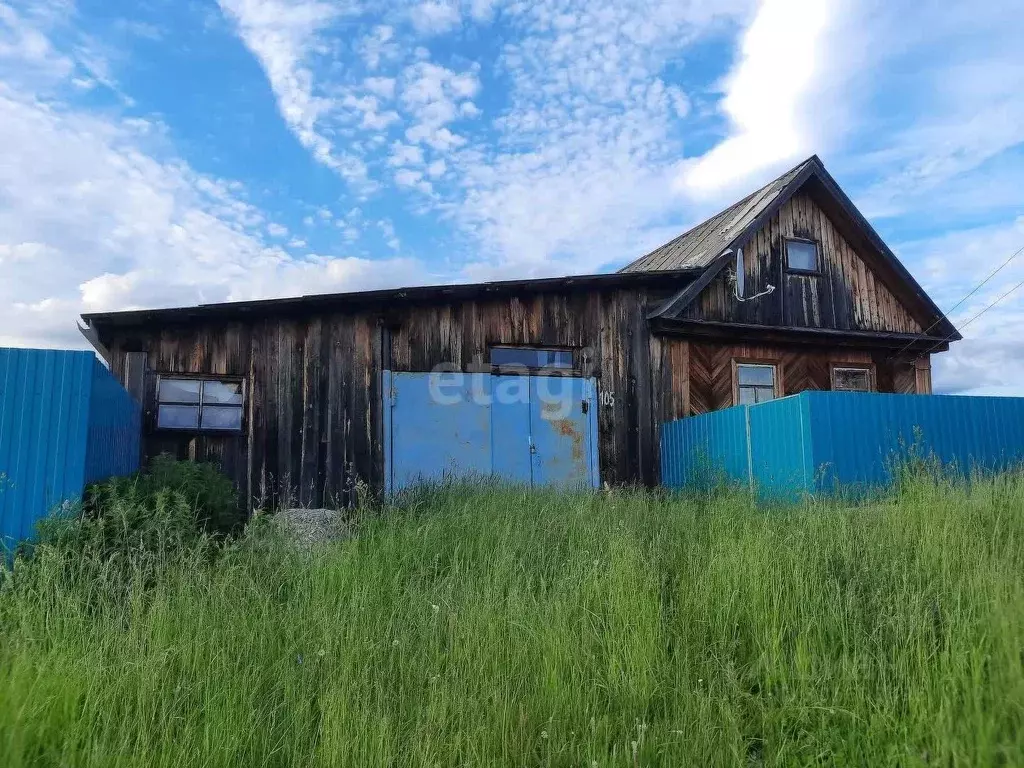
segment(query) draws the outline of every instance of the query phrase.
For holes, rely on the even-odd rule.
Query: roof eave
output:
[[[87,313],[80,315],[86,326],[92,329],[116,326],[132,326],[160,322],[184,322],[216,316],[234,318],[264,314],[309,311],[320,308],[339,309],[354,309],[368,305],[402,303],[406,304],[427,303],[456,299],[485,298],[518,293],[539,293],[578,290],[590,288],[608,289],[663,285],[679,280],[691,281],[702,274],[703,269],[684,269],[660,272],[610,273],[477,283],[412,286],[389,289],[328,294],[315,294],[286,298],[204,304],[194,306]]]
[[[948,350],[949,339],[939,336],[880,331],[867,331],[763,325],[662,317],[651,320],[651,331],[663,334],[679,334],[693,338],[724,340],[742,339],[746,341],[756,340],[771,343],[795,343],[818,346],[844,346],[915,352],[920,353]]]

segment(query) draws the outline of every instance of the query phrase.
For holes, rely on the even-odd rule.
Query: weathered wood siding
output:
[[[687,399],[685,342],[650,336],[645,319],[652,304],[665,298],[665,291],[615,289],[535,294],[508,298],[375,308],[357,312],[320,313],[306,317],[260,317],[247,322],[211,321],[132,330],[108,340],[115,372],[126,378],[128,361],[146,355],[144,419],[146,455],[167,452],[183,458],[218,461],[254,507],[353,503],[361,486],[377,491],[383,485],[380,374],[385,367],[397,371],[429,371],[441,366],[465,371],[488,370],[489,347],[494,344],[569,346],[580,350],[583,374],[599,380],[599,459],[602,480],[612,484],[657,482],[658,426],[663,419],[685,414]],[[233,435],[189,434],[155,429],[156,383],[160,373],[242,376],[247,385],[244,433]]]
[[[722,272],[680,316],[688,319],[711,320],[788,327],[920,333],[921,325],[880,280],[862,255],[857,253],[828,217],[807,194],[799,193],[792,198],[743,246],[744,256],[745,294],[749,296],[775,286],[773,293],[749,302],[738,302],[728,278],[729,269]],[[816,274],[789,273],[785,267],[785,242],[788,237],[815,240],[819,247],[820,272]]]
[[[886,393],[923,394],[930,393],[930,380],[926,388],[916,374],[915,364],[891,360],[891,351],[880,351],[845,349],[815,349],[743,344],[726,344],[689,342],[688,380],[690,389],[688,415],[696,415],[733,406],[735,401],[733,361],[775,364],[778,372],[780,395],[790,395],[809,390],[827,391],[832,389],[832,368],[846,365],[871,368],[875,391]],[[928,366],[926,361],[917,364]]]
[[[657,291],[632,288],[579,289],[473,300],[451,300],[288,315],[255,315],[244,320],[192,320],[164,326],[136,327],[107,338],[114,373],[144,394],[144,446],[148,457],[167,451],[177,457],[217,461],[238,486],[250,508],[354,504],[362,489],[377,491],[383,487],[381,371],[489,370],[489,347],[496,344],[561,346],[577,349],[583,375],[597,378],[600,479],[611,484],[657,482],[660,422],[733,405],[733,360],[764,360],[778,363],[784,393],[831,388],[831,366],[837,363],[873,364],[878,392],[930,391],[928,360],[895,366],[883,352],[694,341],[682,336],[652,336],[646,319],[650,310],[671,294],[671,287]],[[244,429],[239,435],[197,434],[156,430],[156,385],[161,373],[241,377],[246,383]]]
[[[118,368],[132,356],[124,351],[140,349],[147,354],[144,409],[144,446],[147,457],[166,452],[181,458],[219,462],[252,506],[343,504],[353,501],[358,483],[380,484],[380,463],[372,458],[376,442],[372,426],[380,407],[378,366],[380,333],[375,319],[363,315],[333,314],[304,319],[270,318],[248,322],[221,322],[170,326],[147,333],[144,328],[118,339],[111,347],[113,369],[122,375]],[[241,376],[246,382],[245,416],[242,434],[190,434],[156,429],[156,387],[159,374],[191,374]]]

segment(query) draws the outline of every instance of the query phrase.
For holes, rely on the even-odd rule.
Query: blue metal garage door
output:
[[[489,374],[432,373],[398,373],[385,370],[382,390],[384,394],[384,441],[386,490],[393,493],[418,481],[435,481],[451,478],[497,477],[515,483],[572,487],[598,487],[599,481],[597,454],[597,409],[596,382],[592,379],[555,376],[496,376]]]

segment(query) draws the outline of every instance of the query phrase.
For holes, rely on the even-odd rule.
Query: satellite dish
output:
[[[735,254],[734,272],[735,278],[734,282],[735,298],[740,302],[744,302],[762,297],[770,294],[775,290],[775,286],[771,284],[767,285],[766,289],[751,296],[745,298],[745,279],[742,247],[734,250],[730,248],[722,252],[723,257],[731,253]]]
[[[736,283],[737,295],[741,297],[745,295],[745,274],[743,258],[743,252],[742,248],[736,249],[735,258]]]

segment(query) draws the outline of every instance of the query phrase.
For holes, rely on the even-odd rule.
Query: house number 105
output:
[[[610,407],[614,405],[614,393],[609,391],[601,391],[599,394],[599,402],[601,406],[606,406]]]

